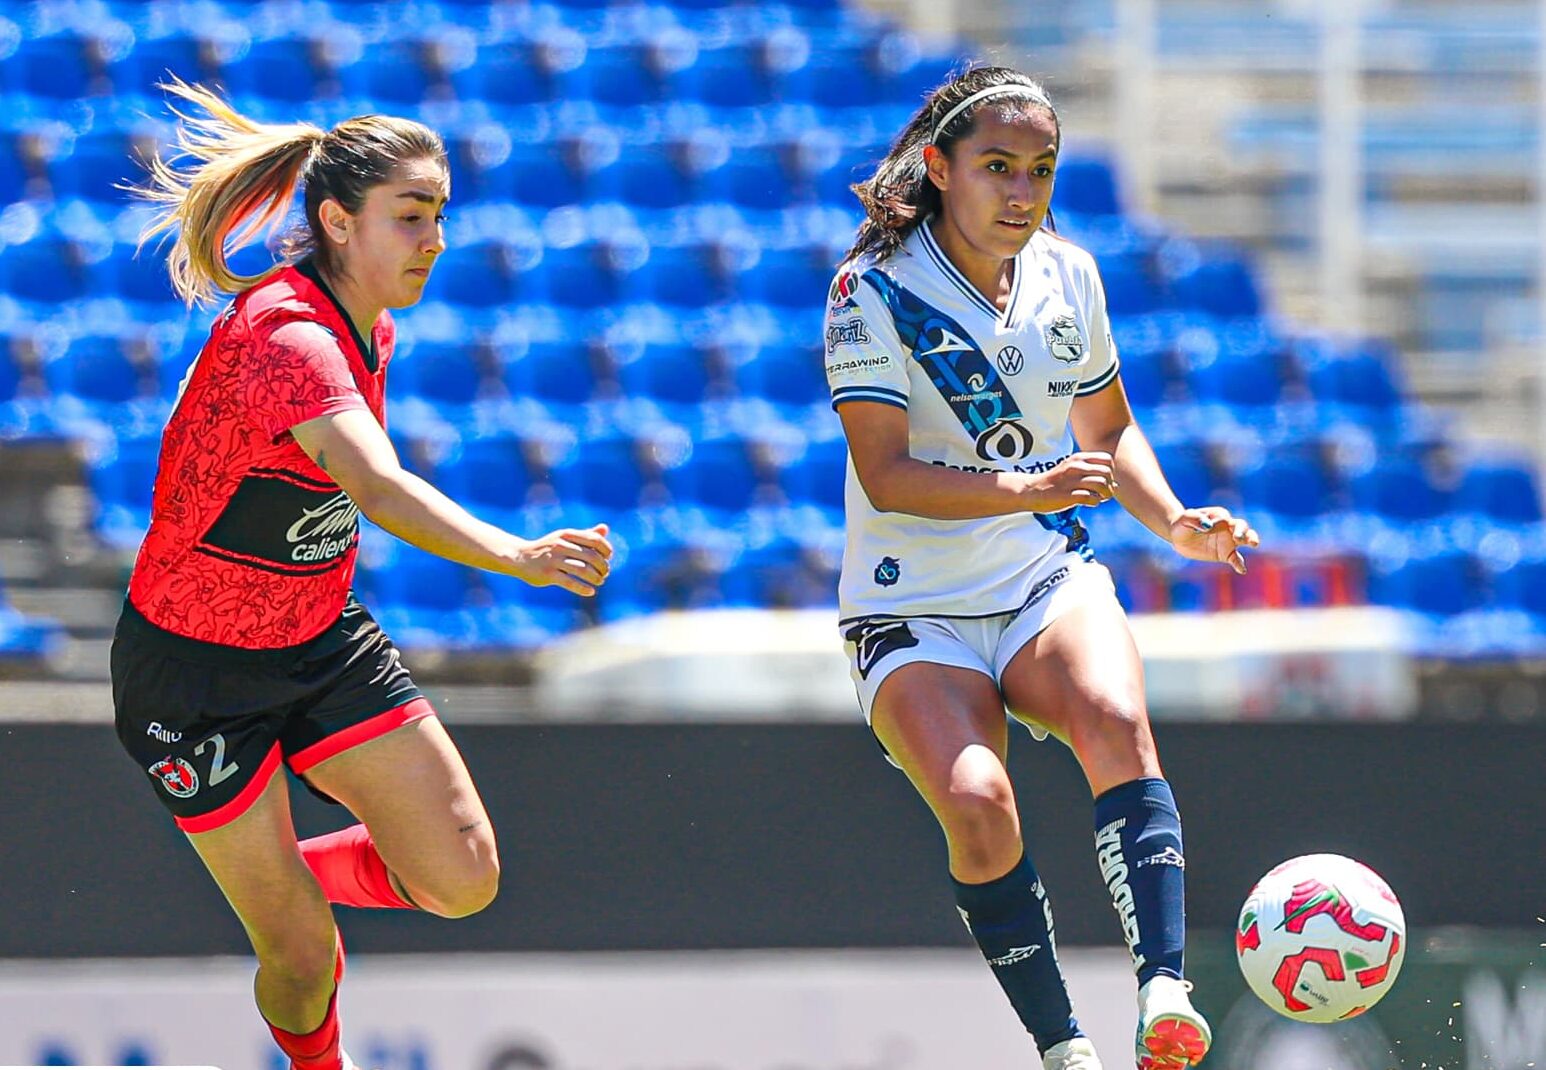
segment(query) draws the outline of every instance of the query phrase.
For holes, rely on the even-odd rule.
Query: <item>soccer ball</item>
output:
[[[1315,1023],[1335,1022],[1354,1017],[1376,1004],[1391,988],[1403,962],[1407,944],[1404,916],[1398,900],[1386,883],[1368,867],[1351,859],[1331,853],[1294,857],[1271,870],[1253,887],[1242,908],[1236,931],[1236,956],[1248,986],[1268,1007],[1293,1020]]]

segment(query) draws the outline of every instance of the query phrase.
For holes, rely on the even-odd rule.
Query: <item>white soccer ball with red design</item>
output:
[[[1243,974],[1252,991],[1269,1007],[1292,1020],[1326,1024],[1351,1018],[1373,1006],[1389,991],[1398,974],[1406,952],[1407,934],[1401,905],[1387,884],[1366,865],[1340,855],[1320,854],[1292,858],[1269,871],[1252,890],[1242,909],[1236,931],[1236,953]]]

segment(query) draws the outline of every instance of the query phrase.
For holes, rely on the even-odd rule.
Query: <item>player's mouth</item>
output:
[[[427,279],[430,272],[430,266],[410,268],[406,274],[422,279]]]
[[[1023,233],[1030,228],[1030,221],[1025,219],[1002,218],[997,221],[1000,225],[1008,228],[1017,233]]]

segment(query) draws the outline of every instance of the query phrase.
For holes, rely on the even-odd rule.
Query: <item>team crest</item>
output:
[[[1065,314],[1056,317],[1048,327],[1045,334],[1045,340],[1049,351],[1054,358],[1065,363],[1072,364],[1080,362],[1085,357],[1086,345],[1073,316]]]
[[[199,778],[191,764],[179,757],[167,757],[150,766],[148,770],[151,776],[158,778],[162,786],[170,794],[178,798],[189,798],[199,791]]]
[[[857,293],[859,280],[857,275],[850,271],[843,271],[836,276],[829,289],[829,304],[831,312],[835,314],[851,310],[856,307],[855,297]]]

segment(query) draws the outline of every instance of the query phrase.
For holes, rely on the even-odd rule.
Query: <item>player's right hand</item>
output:
[[[1028,511],[1040,513],[1054,513],[1078,505],[1097,505],[1114,497],[1117,489],[1113,456],[1108,452],[1091,451],[1073,453],[1049,471],[1030,477]]]
[[[609,574],[613,548],[607,538],[608,528],[606,524],[598,524],[586,529],[561,529],[531,540],[522,540],[515,553],[509,572],[533,586],[557,586],[581,596],[592,596]]]

